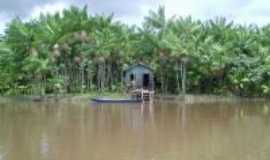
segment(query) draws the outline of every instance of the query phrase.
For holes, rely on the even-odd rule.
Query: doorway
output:
[[[149,86],[150,80],[150,75],[148,74],[144,74],[143,77],[143,88],[147,88],[148,90]]]
[[[130,81],[133,81],[135,78],[134,74],[130,74]]]

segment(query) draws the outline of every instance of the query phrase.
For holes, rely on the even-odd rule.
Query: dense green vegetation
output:
[[[0,93],[5,94],[40,94],[60,92],[69,93],[82,93],[94,91],[119,91],[123,90],[122,75],[128,65],[140,62],[148,64],[154,69],[156,78],[156,89],[162,93],[180,93],[182,84],[183,72],[187,66],[187,92],[194,93],[231,94],[245,96],[265,96],[270,95],[270,26],[258,27],[253,25],[249,26],[236,25],[231,22],[227,22],[224,18],[218,18],[214,20],[204,21],[194,20],[190,17],[184,18],[171,18],[165,17],[164,8],[160,7],[158,11],[150,11],[141,26],[129,26],[114,20],[113,16],[95,15],[89,15],[86,7],[82,8],[72,7],[54,15],[42,15],[37,19],[25,22],[17,18],[11,22],[0,40]]]

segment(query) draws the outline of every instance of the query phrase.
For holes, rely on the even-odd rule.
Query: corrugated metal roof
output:
[[[128,72],[133,69],[137,67],[142,67],[147,69],[151,71],[152,72],[154,71],[148,66],[144,64],[140,63],[139,64],[135,64],[129,67],[126,71],[127,72]]]

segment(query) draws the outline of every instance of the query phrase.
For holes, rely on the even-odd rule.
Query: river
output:
[[[249,160],[268,160],[270,156],[270,104],[265,102],[240,101],[232,102],[185,104],[181,101],[156,101],[150,104],[143,104],[119,105],[115,104],[99,105],[88,102],[72,103],[42,103],[22,102],[13,102],[1,103],[0,108],[0,160],[218,160],[238,160],[242,159]]]

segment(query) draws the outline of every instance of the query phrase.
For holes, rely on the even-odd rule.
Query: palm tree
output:
[[[2,87],[1,92],[10,93],[17,88],[34,88],[36,93],[51,92],[53,85],[47,84],[57,78],[65,87],[67,92],[80,92],[91,91],[96,88],[101,91],[106,89],[115,90],[122,78],[122,74],[127,65],[139,62],[149,63],[156,72],[157,78],[157,88],[161,89],[161,93],[184,93],[188,90],[196,92],[225,93],[230,92],[234,94],[249,95],[259,94],[264,95],[270,95],[270,85],[268,81],[270,77],[269,56],[270,29],[269,24],[263,27],[236,25],[221,18],[205,21],[196,21],[189,17],[184,18],[178,17],[166,17],[164,7],[160,7],[157,11],[150,11],[142,26],[128,26],[114,20],[113,16],[93,15],[88,14],[87,7],[81,8],[72,6],[61,13],[42,15],[37,19],[26,22],[16,18],[9,24],[5,33],[0,39],[0,83]],[[32,86],[39,81],[37,89]],[[187,64],[192,61],[192,66]]]
[[[199,38],[200,34],[201,24],[198,20],[198,22],[193,22],[191,18],[192,17],[186,17],[188,18],[171,19],[168,24],[168,30],[164,40],[165,45],[171,50],[170,55],[170,57],[174,59],[176,64],[176,76],[178,93],[180,93],[179,77],[179,73],[180,71],[181,80],[182,92],[185,96],[186,90],[186,81],[187,73],[186,69],[187,65],[192,57],[196,56],[197,42]]]
[[[167,78],[165,74],[166,64],[168,60],[168,56],[169,52],[168,48],[163,43],[165,35],[167,34],[167,30],[168,30],[166,17],[165,12],[165,8],[163,7],[159,7],[157,12],[151,11],[150,11],[148,16],[146,18],[145,16],[145,21],[143,25],[144,32],[145,32],[155,47],[158,59],[160,63],[160,67],[161,87],[161,92],[166,94],[167,90],[167,85],[166,87]]]

